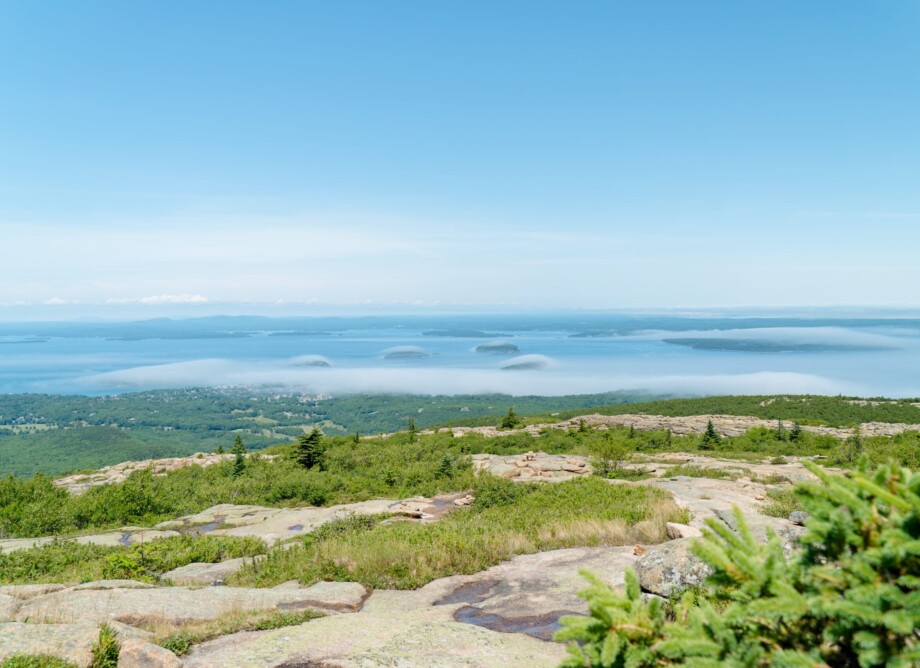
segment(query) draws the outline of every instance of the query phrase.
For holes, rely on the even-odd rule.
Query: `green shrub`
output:
[[[714,568],[703,595],[690,591],[671,607],[657,599],[643,600],[635,573],[628,572],[626,592],[620,595],[595,578],[582,595],[589,601],[590,617],[563,617],[563,630],[557,634],[557,640],[573,640],[565,666],[744,666],[904,667],[915,666],[920,662],[920,522],[920,474],[890,463],[870,472],[866,460],[849,477],[828,475],[813,464],[806,464],[820,479],[820,483],[804,483],[796,489],[804,509],[811,515],[797,551],[787,563],[781,541],[772,534],[765,545],[756,542],[737,508],[738,533],[711,519],[705,536],[693,547],[698,556]]]
[[[768,501],[762,509],[763,514],[775,517],[787,518],[792,512],[803,510],[802,506],[793,487],[784,487],[771,489],[767,491]]]
[[[151,581],[163,573],[193,562],[214,563],[229,559],[263,554],[267,549],[262,541],[253,537],[180,536],[160,539],[144,544],[137,544],[129,547],[82,544],[71,541],[56,541],[35,548],[0,554],[0,584],[51,582],[81,582],[111,578],[137,579]]]
[[[120,649],[120,643],[114,630],[107,624],[103,624],[100,629],[99,635],[97,640],[92,647],[92,657],[91,668],[117,668]]]
[[[739,474],[726,469],[710,467],[703,467],[696,465],[678,465],[667,470],[666,477],[683,476],[716,479],[732,479],[737,478]]]

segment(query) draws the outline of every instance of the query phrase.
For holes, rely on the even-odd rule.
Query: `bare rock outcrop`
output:
[[[739,436],[751,429],[762,427],[774,429],[777,421],[748,416],[716,415],[681,416],[677,417],[657,415],[633,414],[611,415],[589,414],[554,423],[540,423],[513,430],[501,430],[494,426],[441,428],[441,432],[449,432],[458,437],[470,433],[476,433],[486,437],[497,437],[517,433],[527,433],[535,436],[548,429],[571,430],[583,428],[606,429],[612,427],[630,427],[642,431],[670,430],[674,435],[702,435],[711,421],[717,433],[723,436]],[[891,436],[907,431],[920,431],[920,424],[867,422],[860,425],[860,432],[866,436]],[[855,434],[855,429],[802,425],[801,429],[818,434],[829,435],[842,440]]]
[[[474,470],[478,472],[482,471],[500,477],[517,481],[536,482],[562,482],[573,478],[591,475],[593,471],[588,458],[572,455],[553,455],[540,452],[530,452],[520,455],[506,455],[476,454],[471,456]]]
[[[367,591],[363,586],[353,583],[318,583],[310,587],[283,589],[267,589],[216,587],[193,588],[179,587],[74,587],[20,602],[15,613],[16,620],[45,624],[101,623],[115,621],[130,625],[149,624],[165,621],[177,627],[187,623],[214,619],[230,611],[253,610],[264,611],[311,608],[328,612],[359,609],[367,595]]]
[[[143,470],[150,470],[153,475],[162,475],[192,465],[206,467],[232,460],[236,456],[232,454],[196,453],[187,457],[178,457],[137,461],[128,461],[102,468],[93,472],[76,474],[59,478],[53,481],[55,485],[66,488],[70,493],[77,495],[81,494],[93,486],[121,483],[133,472]],[[262,455],[267,459],[273,459],[274,455]]]

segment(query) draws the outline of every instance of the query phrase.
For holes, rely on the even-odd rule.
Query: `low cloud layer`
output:
[[[138,367],[84,377],[81,382],[88,391],[116,387],[123,391],[145,389],[202,386],[270,386],[308,393],[339,394],[360,393],[474,394],[495,392],[516,395],[540,395],[553,396],[623,390],[647,390],[660,393],[695,394],[773,394],[777,393],[858,394],[862,390],[853,384],[816,375],[788,372],[764,372],[735,374],[655,375],[612,374],[602,371],[587,375],[582,369],[568,369],[559,365],[537,370],[528,369],[511,372],[501,369],[356,367],[294,367],[289,362],[243,363],[224,359],[204,359],[177,363]]]

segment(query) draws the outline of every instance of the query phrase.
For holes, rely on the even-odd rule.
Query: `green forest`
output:
[[[318,426],[327,436],[390,433],[406,428],[412,420],[419,429],[444,425],[497,425],[511,406],[530,423],[554,422],[592,411],[610,415],[632,413],[684,416],[704,414],[748,415],[806,425],[851,426],[866,422],[920,423],[920,401],[913,399],[869,399],[817,396],[733,396],[694,398],[658,398],[637,392],[625,392],[555,397],[499,395],[433,396],[403,395],[354,395],[338,397],[319,397],[262,390],[178,389],[100,397],[33,394],[0,395],[0,474],[27,476],[40,471],[50,475],[96,468],[124,461],[183,455],[229,447],[235,435],[241,435],[252,450],[290,441]]]

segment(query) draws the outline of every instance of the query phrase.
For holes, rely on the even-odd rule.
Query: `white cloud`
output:
[[[204,304],[210,301],[206,296],[198,294],[161,294],[142,297],[135,297],[113,298],[106,300],[106,304],[132,304],[155,305],[182,304]]]
[[[290,360],[258,363],[239,362],[226,359],[203,359],[183,362],[138,367],[92,375],[82,379],[86,387],[99,388],[117,387],[124,390],[202,386],[271,386],[306,392],[339,394],[356,393],[469,394],[493,393],[551,396],[637,389],[666,393],[697,394],[775,394],[780,393],[839,394],[860,394],[853,384],[810,374],[787,372],[767,372],[728,374],[647,375],[639,374],[612,374],[602,369],[595,373],[554,365],[542,370],[507,371],[497,368],[395,368],[391,366],[339,367],[293,367]]]

